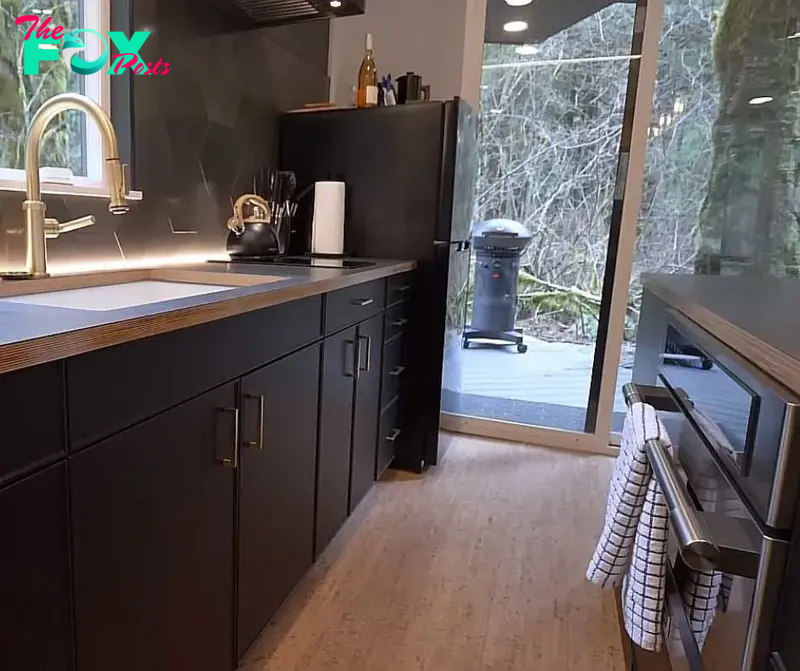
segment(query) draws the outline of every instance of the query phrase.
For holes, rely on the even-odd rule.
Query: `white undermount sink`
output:
[[[104,311],[127,308],[230,290],[236,287],[206,284],[181,283],[168,281],[146,280],[112,285],[56,291],[8,298],[9,302],[43,306],[96,311]]]
[[[271,283],[285,279],[280,277],[264,276],[231,275],[171,270],[118,273],[115,277],[111,273],[93,278],[76,278],[36,280],[9,285],[13,289],[32,284],[33,292],[22,291],[0,298],[0,303],[9,303],[93,311],[110,311],[229,291],[240,287]]]

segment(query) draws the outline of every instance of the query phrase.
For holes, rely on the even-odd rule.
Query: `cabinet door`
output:
[[[238,575],[238,654],[241,658],[313,562],[314,516],[320,359],[321,346],[317,345],[300,351],[244,378],[242,382],[243,425],[239,493]]]
[[[323,551],[347,519],[348,511],[353,404],[356,364],[356,328],[350,328],[325,340],[323,354],[323,367],[320,415],[316,517],[315,552],[317,556]]]
[[[69,586],[69,550],[68,546],[66,465],[62,463],[20,482],[0,490],[0,669],[35,669],[39,671],[67,671],[72,668]]]
[[[234,469],[236,458],[236,386],[229,383],[99,443],[72,458],[70,467],[77,653],[79,671],[174,671],[178,669],[217,671],[230,668],[233,656],[232,637],[234,542]]]
[[[381,314],[359,325],[358,330],[358,372],[356,384],[355,405],[354,413],[350,486],[350,513],[354,510],[370,489],[375,479],[378,423],[382,374],[383,328],[383,315]]]

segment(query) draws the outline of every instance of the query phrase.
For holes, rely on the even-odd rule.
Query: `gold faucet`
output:
[[[86,227],[96,223],[92,215],[61,223],[57,219],[45,217],[46,207],[42,201],[39,168],[39,156],[41,141],[48,125],[60,113],[67,110],[82,111],[95,122],[102,136],[105,161],[105,182],[110,192],[109,213],[117,215],[126,214],[129,210],[126,198],[127,192],[125,168],[120,162],[117,137],[113,126],[108,116],[98,104],[83,95],[68,93],[51,97],[39,108],[29,127],[26,148],[26,199],[23,204],[26,240],[26,263],[24,273],[13,273],[5,276],[40,278],[47,277],[46,239],[58,237],[62,233]]]

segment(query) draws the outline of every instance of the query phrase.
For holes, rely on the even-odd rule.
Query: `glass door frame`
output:
[[[583,433],[445,413],[441,413],[441,428],[446,431],[554,448],[601,454],[614,455],[618,453],[618,437],[611,432],[618,371],[624,335],[624,327],[644,180],[647,133],[651,119],[665,0],[636,0],[635,16],[628,84],[616,183],[617,195],[611,217],[601,311],[587,407],[586,427]]]

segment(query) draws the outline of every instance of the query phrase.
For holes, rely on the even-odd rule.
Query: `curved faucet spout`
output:
[[[94,121],[100,131],[103,141],[105,164],[105,181],[110,193],[109,211],[113,214],[125,214],[130,210],[126,200],[127,190],[124,169],[120,161],[117,137],[110,119],[103,109],[94,101],[82,95],[70,93],[65,93],[50,98],[42,105],[33,118],[29,127],[26,150],[26,188],[28,201],[41,201],[41,196],[39,155],[41,142],[45,131],[52,120],[61,113],[68,110],[77,110],[83,112]]]
[[[84,112],[98,127],[102,136],[105,161],[105,182],[110,194],[108,210],[113,214],[125,214],[129,210],[124,166],[120,162],[117,137],[110,119],[99,105],[83,95],[67,93],[55,96],[44,102],[32,119],[28,132],[26,150],[26,199],[23,204],[26,241],[26,264],[24,273],[4,273],[1,277],[47,277],[46,238],[93,224],[94,218],[83,217],[63,224],[54,219],[46,218],[46,207],[41,198],[41,190],[39,156],[41,144],[46,128],[55,117],[66,110],[76,110]]]

